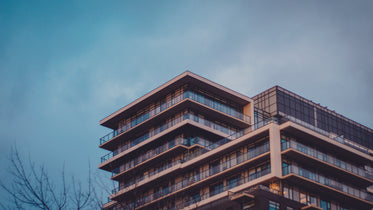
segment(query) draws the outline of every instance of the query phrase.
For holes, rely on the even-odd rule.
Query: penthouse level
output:
[[[143,129],[150,128],[155,124],[173,114],[187,107],[192,108],[214,118],[223,118],[225,122],[238,126],[240,128],[246,127],[253,123],[252,114],[253,116],[252,100],[246,96],[240,94],[192,73],[187,71],[126,106],[117,111],[100,121],[101,125],[114,130],[100,139],[100,147],[111,151],[115,150],[118,140],[125,136],[120,134],[126,133],[126,136],[137,133],[136,129]]]

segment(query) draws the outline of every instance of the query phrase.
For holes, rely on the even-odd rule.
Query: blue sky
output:
[[[51,174],[58,174],[64,163],[67,171],[83,178],[88,169],[88,161],[95,169],[99,162],[99,158],[107,152],[98,148],[99,138],[110,131],[98,125],[99,120],[186,70],[191,71],[246,95],[252,96],[275,85],[279,85],[316,102],[369,127],[373,128],[373,85],[371,81],[373,77],[373,2],[368,0],[354,1],[347,0],[329,1],[209,1],[202,0],[164,1],[10,1],[0,0],[0,157],[1,177],[5,177],[6,161],[10,147],[16,144],[22,152],[38,162],[46,165]]]

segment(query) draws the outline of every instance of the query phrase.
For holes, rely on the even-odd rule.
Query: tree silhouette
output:
[[[82,185],[82,181],[76,180],[74,176],[71,177],[71,185],[67,185],[64,166],[61,173],[60,182],[58,186],[52,182],[44,166],[38,166],[29,158],[27,162],[24,161],[17,148],[13,147],[10,153],[10,170],[8,171],[10,176],[10,182],[5,183],[0,180],[0,187],[8,193],[10,197],[10,206],[6,206],[6,204],[0,204],[0,207],[6,209],[10,209],[14,208],[19,209],[32,208],[49,210],[52,209],[75,209],[79,210],[86,209],[102,209],[102,203],[93,185],[91,177],[91,172],[89,169],[88,177],[88,181],[85,188]]]

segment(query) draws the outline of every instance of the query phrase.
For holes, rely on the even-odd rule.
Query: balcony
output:
[[[168,122],[156,127],[145,134],[121,146],[120,148],[101,157],[101,163],[102,163],[129,149],[150,138],[169,128],[170,128],[180,123],[185,120],[192,120],[200,124],[229,135],[236,134],[234,135],[239,135],[240,132],[237,132],[237,130],[233,128],[223,126],[211,121],[205,119],[191,113],[187,112],[180,116],[175,118]]]
[[[354,165],[327,154],[315,149],[292,140],[282,140],[282,144],[281,142],[282,147],[282,151],[289,150],[287,149],[292,149],[301,153],[307,156],[313,157],[313,158],[326,163],[330,164],[339,169],[345,171],[350,172],[347,174],[354,174],[355,176],[359,176],[365,178],[369,180],[367,184],[372,184],[373,180],[373,175],[368,173],[365,169]],[[290,151],[285,152],[290,154]]]
[[[237,187],[266,175],[270,173],[270,169],[265,171],[262,171],[254,173],[249,176],[244,176],[237,179],[234,185],[230,185],[224,186],[218,191],[213,191],[202,194],[202,195],[198,194],[198,196],[193,196],[191,197],[176,208],[176,209],[180,209],[184,208],[193,204],[225,192],[235,187]],[[137,210],[145,207],[152,203],[165,198],[166,197],[181,191],[184,187],[185,190],[188,186],[194,185],[193,184],[200,181],[196,179],[197,180],[187,181],[184,180],[171,186],[166,190],[159,191],[137,200],[136,205]],[[205,180],[210,175],[206,175]],[[208,172],[209,170],[204,171]],[[199,180],[201,181],[204,179]]]
[[[199,150],[198,154],[192,154],[185,156],[183,160],[179,159],[172,162],[166,165],[162,168],[158,168],[158,169],[139,178],[135,180],[134,179],[130,181],[124,185],[112,190],[112,194],[117,194],[126,188],[125,192],[121,192],[122,194],[133,189],[133,187],[140,186],[137,184],[146,184],[144,183],[138,183],[145,179],[151,179],[155,175],[157,175],[163,171],[169,169],[172,171],[167,171],[167,175],[168,174],[172,173],[177,170],[188,161],[193,159],[198,156],[206,153],[230,142],[235,139],[261,128],[269,123],[269,122],[264,123],[260,121],[250,128],[244,129],[238,132],[220,140],[211,145]],[[259,149],[255,151],[251,151],[248,155],[248,157],[254,157],[260,154]],[[132,203],[132,206],[127,205],[128,209],[134,209],[134,203]],[[154,181],[155,180],[150,180],[145,183],[148,183]],[[253,177],[257,176],[254,173],[252,176]],[[110,199],[113,195],[108,198]],[[275,121],[270,121],[273,122]]]
[[[128,123],[100,138],[100,145],[101,145],[122,133],[125,132],[141,123],[157,115],[170,107],[174,106],[186,98],[204,105],[217,111],[238,119],[245,122],[249,125],[251,122],[251,117],[246,115],[232,108],[217,101],[208,98],[196,92],[192,91],[187,91],[182,94],[174,97],[163,103],[147,111],[143,114],[134,119]]]
[[[208,146],[206,146],[200,149],[190,153],[189,154],[184,156],[183,159],[178,159],[163,165],[162,167],[158,167],[153,171],[144,175],[143,175],[138,178],[134,178],[130,179],[127,183],[121,186],[116,189],[112,190],[112,193],[114,193],[125,188],[129,188],[130,189],[132,185],[134,186],[138,184],[140,182],[145,179],[149,179],[156,175],[158,175],[164,171],[169,169],[172,168],[176,170],[177,169],[181,167],[181,163],[186,163],[186,162],[206,153],[223,145],[230,142],[235,139],[240,137],[244,134],[251,131],[250,129],[246,129],[242,131],[241,131],[230,136],[222,139]],[[262,152],[261,149],[256,149],[252,151],[248,151],[248,157],[252,158],[258,155]]]
[[[269,187],[262,185],[258,185],[254,186],[249,188],[249,189],[235,193],[233,193],[229,196],[231,200],[234,200],[240,203],[245,203],[255,199],[255,198],[262,197],[266,197],[266,195],[263,195],[263,191],[265,193],[271,193],[279,197],[281,197],[281,201],[283,199],[291,199],[289,198],[284,196],[282,191],[281,191],[277,189],[273,189]],[[321,208],[316,206],[316,203],[307,202],[305,203],[301,203],[298,201],[292,200],[296,202],[301,210],[324,210]],[[299,208],[295,208],[293,209],[297,209]]]
[[[307,128],[322,135],[334,140],[335,141],[350,147],[366,154],[372,155],[373,153],[373,151],[372,150],[365,147],[354,142],[344,138],[341,136],[337,136],[333,137],[333,134],[327,131],[321,129],[315,126],[303,121],[291,116],[283,114],[286,116],[280,119],[280,124],[284,123],[289,121],[297,124]]]
[[[157,193],[154,193],[146,197],[139,200],[138,202],[142,205],[149,203],[161,198],[161,197],[168,196],[172,193],[173,194],[177,192],[185,189],[193,185],[193,186],[204,181],[213,177],[215,177],[225,171],[230,170],[239,166],[242,166],[247,163],[252,161],[262,155],[269,152],[269,146],[266,142],[263,145],[256,147],[256,149],[246,153],[244,153],[236,157],[226,161],[220,164],[205,170],[200,171],[198,174],[188,177],[184,177],[183,180],[176,183],[168,188],[166,192],[162,191],[161,194]],[[120,192],[125,187],[121,187],[116,190],[114,190],[115,194],[111,196],[111,199],[115,199],[115,197],[122,196],[129,190]],[[247,178],[246,182],[258,178],[256,173],[251,173]],[[262,170],[260,176],[266,175],[266,174],[270,173],[270,166],[266,170]]]
[[[114,175],[112,179],[117,179],[121,177],[125,174],[131,171],[135,168],[139,170],[148,166],[152,163],[162,158],[163,158],[171,152],[182,152],[196,146],[203,148],[213,144],[213,143],[207,140],[200,137],[196,137],[191,139],[182,138],[180,137],[170,141],[165,144],[154,149],[152,149],[127,162],[121,166],[113,170]]]
[[[328,187],[338,192],[342,195],[347,195],[345,194],[351,195],[344,198],[349,200],[351,197],[356,198],[361,201],[363,201],[367,204],[373,206],[373,195],[366,192],[344,184],[336,180],[314,172],[303,168],[296,165],[283,163],[283,174],[286,178],[291,177],[288,175],[295,174],[299,177],[293,177],[290,179],[301,182],[303,181],[297,179],[300,177],[304,178],[307,180],[313,181],[310,183],[309,181],[307,184],[314,182],[322,186]],[[325,188],[323,189],[317,189],[325,193]]]
[[[223,186],[223,187],[219,193],[215,193],[207,192],[202,194],[198,194],[198,196],[192,196],[190,197],[182,203],[176,206],[175,205],[175,209],[194,209],[193,206],[199,202],[203,201],[223,193],[227,193],[229,196],[229,190],[233,188],[232,186]],[[258,173],[254,176],[250,178],[249,176],[242,177],[237,180],[237,183],[235,187],[237,187],[254,180],[263,176],[269,174],[269,173],[266,174],[261,172],[259,173]],[[249,195],[249,200],[254,198]]]

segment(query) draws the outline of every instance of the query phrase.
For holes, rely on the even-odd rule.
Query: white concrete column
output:
[[[271,126],[269,130],[270,151],[270,155],[271,173],[272,175],[278,177],[282,177],[282,168],[281,149],[281,137],[279,127],[279,125],[275,123],[271,123]]]

